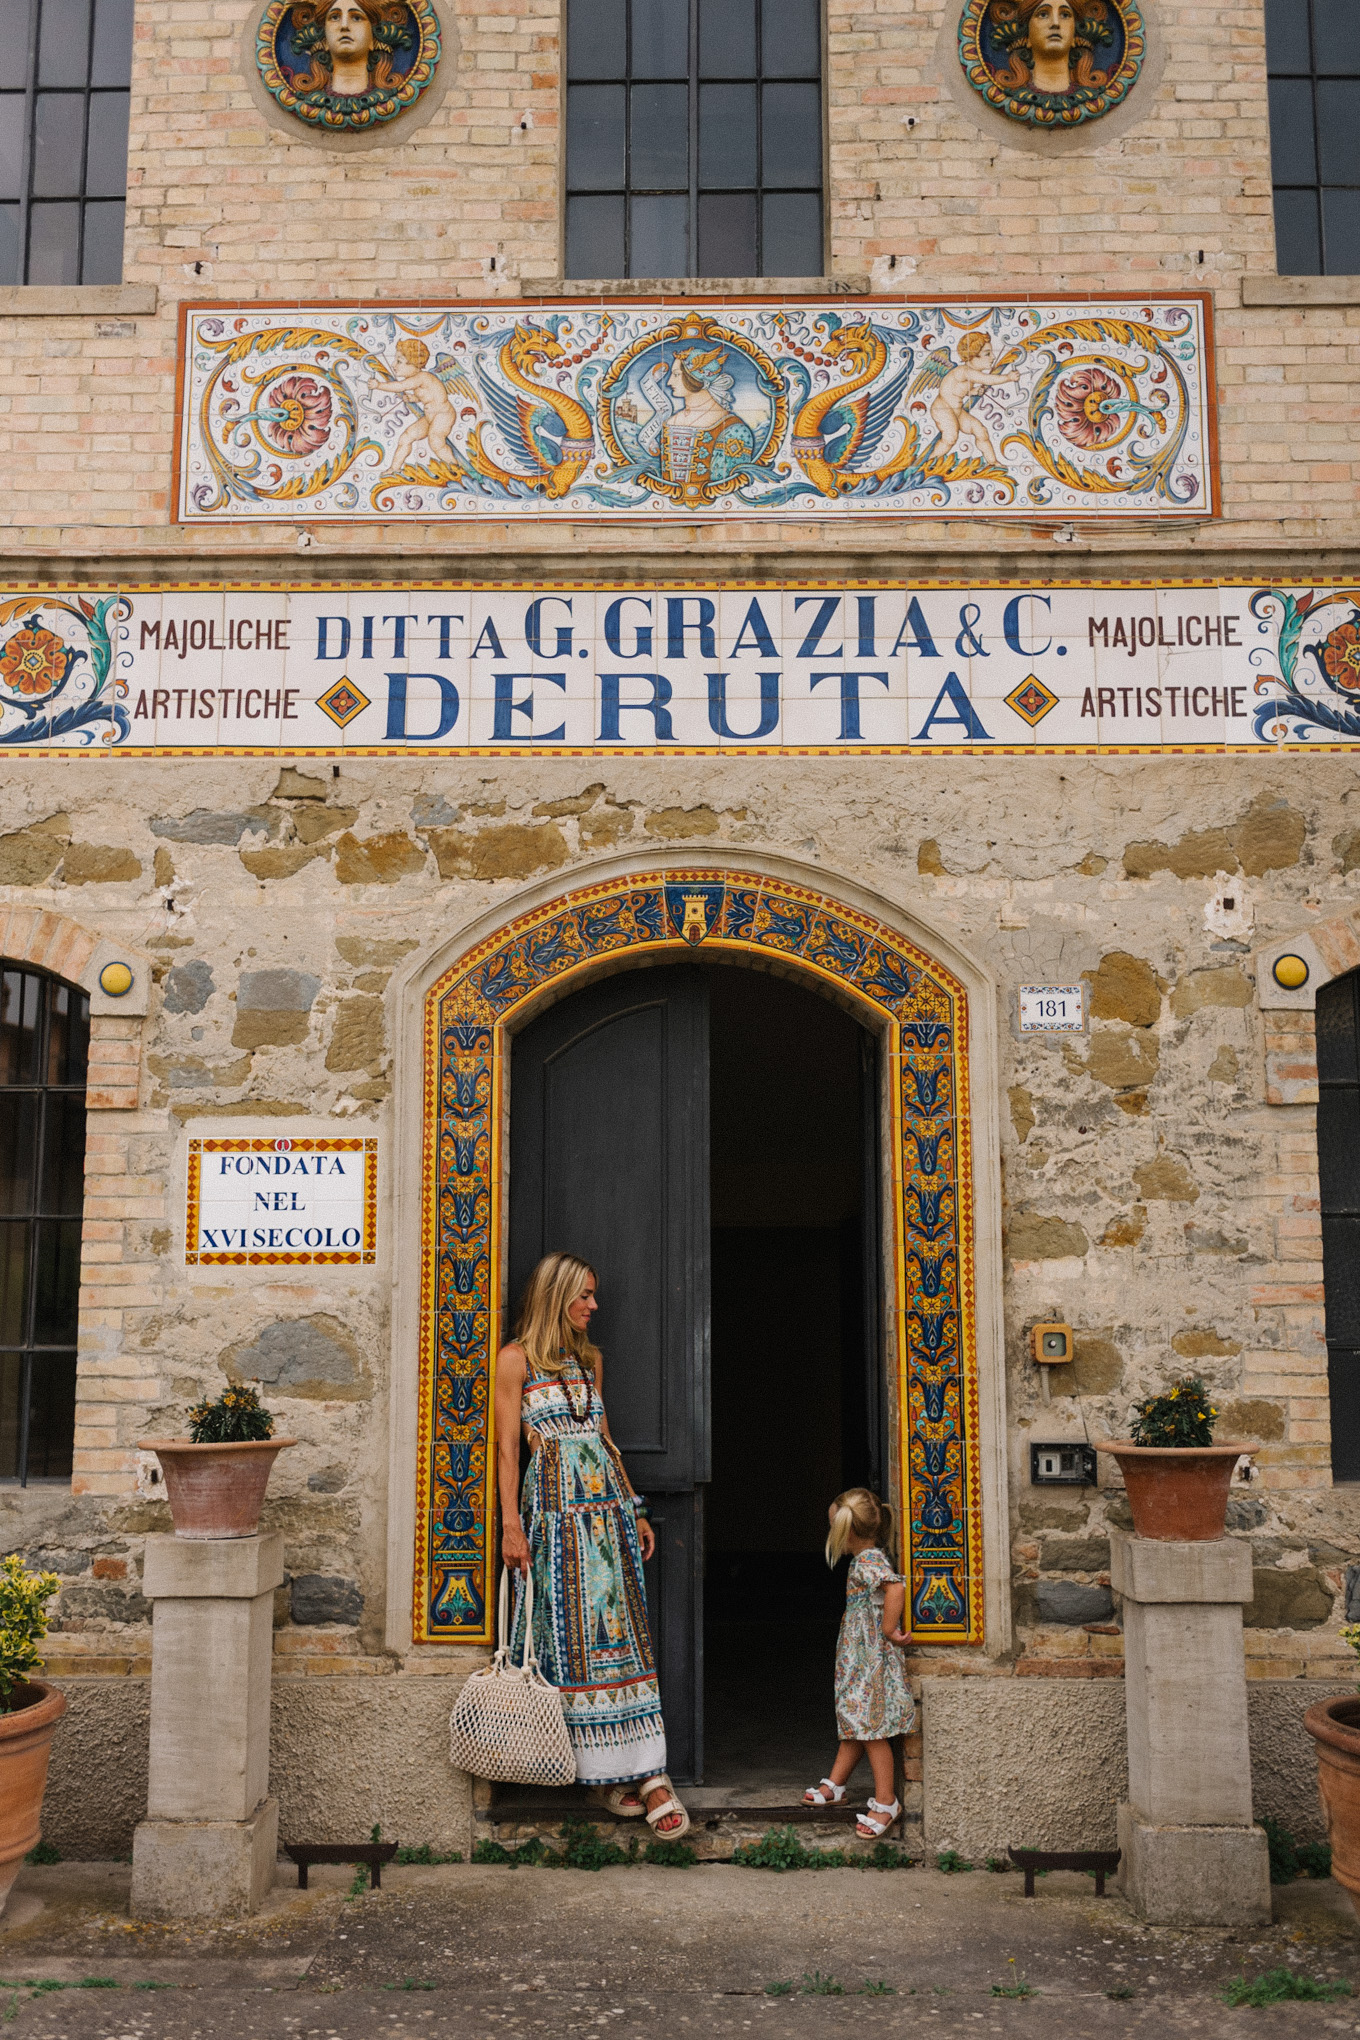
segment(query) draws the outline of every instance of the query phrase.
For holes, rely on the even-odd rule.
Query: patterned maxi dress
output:
[[[534,1584],[534,1646],[544,1676],[560,1689],[580,1783],[593,1784],[634,1781],[666,1771],[666,1741],[646,1608],[635,1505],[616,1450],[603,1435],[604,1404],[586,1377],[573,1373],[565,1385],[556,1377],[528,1376],[522,1397],[522,1420],[539,1439],[524,1477],[521,1502]],[[517,1588],[512,1640],[516,1657],[523,1650],[523,1596]]]
[[[903,1650],[883,1637],[882,1624],[885,1589],[891,1583],[905,1584],[904,1576],[894,1571],[884,1553],[874,1546],[853,1557],[847,1579],[847,1603],[838,1638],[835,1683],[837,1729],[844,1740],[878,1741],[914,1730],[915,1708],[906,1674]]]

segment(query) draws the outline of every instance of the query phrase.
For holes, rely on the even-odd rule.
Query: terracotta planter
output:
[[[63,1692],[37,1679],[15,1689],[12,1710],[0,1713],[0,1911],[3,1907],[25,1856],[41,1840],[40,1815],[47,1778],[51,1741],[57,1724],[69,1705]]]
[[[288,1438],[271,1438],[263,1441],[227,1444],[195,1444],[185,1440],[146,1440],[144,1449],[155,1451],[160,1459],[177,1537],[195,1540],[222,1540],[255,1535],[270,1474],[277,1453],[298,1441]]]
[[[1160,1541],[1207,1541],[1223,1537],[1230,1482],[1237,1460],[1256,1448],[1237,1441],[1197,1447],[1138,1447],[1120,1440],[1098,1443],[1095,1450],[1113,1454],[1123,1474],[1137,1536]]]
[[[1319,1791],[1332,1853],[1332,1876],[1346,1889],[1356,1912],[1360,1916],[1360,1695],[1317,1703],[1304,1713],[1304,1726],[1317,1745]]]

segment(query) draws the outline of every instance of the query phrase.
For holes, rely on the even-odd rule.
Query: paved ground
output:
[[[724,1865],[572,1871],[457,1866],[387,1870],[382,1892],[348,1900],[349,1871],[313,1871],[313,1890],[299,1895],[284,1872],[264,1913],[243,1928],[193,1932],[132,1921],[127,1912],[128,1867],[119,1865],[66,1865],[23,1871],[0,1927],[0,2020],[21,2040],[408,2040],[495,2040],[504,2035],[763,2035],[765,2040],[878,2040],[881,2035],[1073,2037],[1221,2034],[1259,2040],[1360,2031],[1360,2000],[1231,2010],[1217,1996],[1228,1979],[1288,1964],[1306,1975],[1360,1981],[1360,1935],[1348,1901],[1336,1885],[1300,1883],[1278,1893],[1276,1924],[1250,1934],[1142,1928],[1115,1897],[1096,1901],[1090,1879],[1054,1873],[1027,1902],[1018,1876],[916,1870],[767,1873]],[[1028,1984],[1029,1998],[993,1996]]]

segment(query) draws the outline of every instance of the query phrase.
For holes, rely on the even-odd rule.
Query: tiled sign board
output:
[[[189,1141],[185,1241],[185,1264],[192,1266],[347,1264],[372,1266],[376,1259],[378,1138],[276,1136],[259,1138],[196,1138]]]
[[[1360,591],[1346,586],[1120,582],[1097,585],[828,583],[668,585],[584,582],[518,585],[429,584],[0,590],[0,751],[183,756],[583,753],[1259,751],[1264,748],[1351,746],[1360,741]]]

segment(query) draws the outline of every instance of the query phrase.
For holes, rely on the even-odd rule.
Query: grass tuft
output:
[[[1353,1986],[1343,1979],[1322,1979],[1306,1976],[1281,1965],[1249,1981],[1244,1975],[1232,1980],[1220,1995],[1225,2004],[1236,2007],[1258,2007],[1290,2001],[1329,2002],[1354,1996]]]
[[[792,1979],[784,1979],[768,1983],[764,1988],[764,1994],[769,1997],[778,1998],[792,1995],[796,1987]]]
[[[946,1849],[938,1853],[935,1860],[935,1868],[946,1875],[972,1871],[973,1867],[971,1862],[952,1849]]]
[[[37,1866],[57,1864],[62,1860],[60,1852],[50,1841],[42,1839],[27,1854],[25,1858],[26,1863]]]
[[[833,1996],[846,1995],[844,1986],[829,1975],[824,1976],[817,1970],[811,1973],[803,1972],[802,1994]]]
[[[461,1863],[463,1859],[461,1851],[440,1852],[433,1849],[429,1842],[418,1845],[403,1845],[398,1848],[394,1861],[398,1864],[433,1865]]]

